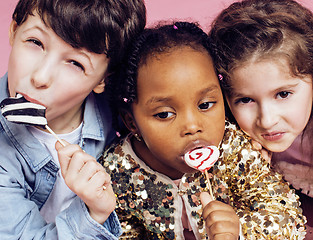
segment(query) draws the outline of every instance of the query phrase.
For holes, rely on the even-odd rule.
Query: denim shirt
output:
[[[49,153],[28,130],[26,126],[8,122],[1,114],[0,119],[0,231],[0,239],[67,239],[117,239],[121,232],[121,227],[119,221],[115,212],[112,213],[103,225],[101,225],[92,219],[89,214],[84,202],[80,198],[76,196],[69,207],[57,215],[55,223],[47,224],[41,216],[39,211],[48,198],[53,188],[59,168],[53,161],[52,157]],[[84,120],[80,145],[89,154],[97,158],[101,155],[105,146],[112,136],[111,119],[109,108],[105,106],[98,108],[94,95],[90,94],[86,100],[84,114]],[[7,74],[0,79],[0,101],[8,97],[7,78]]]

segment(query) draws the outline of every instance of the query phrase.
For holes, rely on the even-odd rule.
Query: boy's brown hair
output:
[[[74,48],[84,48],[91,52],[102,54],[106,54],[110,60],[108,71],[112,72],[119,63],[125,51],[129,46],[131,40],[145,27],[146,21],[146,8],[142,0],[46,0],[20,0],[17,5],[13,14],[13,19],[18,26],[24,23],[27,19],[29,15],[33,15],[35,11],[39,14],[44,23],[54,31],[57,35]]]

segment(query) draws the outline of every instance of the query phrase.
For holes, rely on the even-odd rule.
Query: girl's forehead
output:
[[[233,77],[234,73],[240,71],[249,71],[253,73],[255,68],[258,68],[262,66],[269,66],[276,69],[286,75],[290,75],[291,76],[293,75],[291,69],[290,64],[287,58],[280,55],[262,55],[258,56],[254,55],[255,56],[251,56],[248,58],[243,60],[239,60],[239,61],[235,63],[230,71],[230,75]]]
[[[185,73],[193,74],[194,78],[195,76],[203,74],[216,75],[212,60],[208,52],[196,50],[187,46],[186,47],[176,48],[169,51],[151,54],[144,63],[141,63],[138,69],[138,77],[142,72],[149,73],[154,71],[157,76],[167,77],[172,76],[178,80],[180,80],[176,77],[185,77]],[[149,79],[144,80],[149,82]]]
[[[170,53],[159,54],[159,55],[151,58],[143,65],[139,68],[137,80],[138,94],[138,98],[145,96],[147,97],[152,94],[162,94],[170,96],[181,95],[183,92],[189,95],[194,93],[194,96],[201,94],[209,89],[214,88],[216,92],[221,92],[219,84],[211,58],[207,53],[194,50],[188,48],[183,51],[174,51]]]
[[[312,79],[310,75],[306,75],[298,76],[292,73],[288,64],[283,61],[279,62],[271,60],[264,61],[258,61],[252,62],[241,67],[235,69],[232,74],[231,79],[231,87],[232,91],[228,92],[228,94],[241,96],[242,95],[254,95],[263,96],[267,95],[271,96],[276,94],[277,92],[284,91],[296,88],[299,84],[302,85],[301,82],[312,83]]]
[[[142,53],[140,57],[141,59],[141,64],[145,64],[151,59],[159,59],[167,57],[169,57],[174,54],[181,53],[185,53],[189,51],[192,52],[196,52],[208,55],[211,58],[209,55],[208,50],[207,50],[202,46],[194,44],[195,45],[189,44],[182,44],[176,45],[172,43],[172,44],[167,45],[163,46],[154,47],[151,49],[147,50],[143,53]]]

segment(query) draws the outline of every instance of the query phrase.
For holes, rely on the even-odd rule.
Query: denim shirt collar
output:
[[[33,171],[35,172],[39,171],[42,167],[51,161],[51,164],[58,168],[53,162],[51,156],[47,150],[43,148],[39,141],[29,132],[26,126],[9,122],[0,114],[0,121],[7,135],[10,140],[20,152],[23,156]],[[84,118],[84,122],[82,132],[82,136],[81,145],[87,139],[92,139],[96,141],[104,142],[111,129],[111,116],[108,108],[101,109],[98,107],[93,93],[91,93],[86,99],[85,103]],[[0,102],[5,98],[9,97],[8,90],[8,78],[7,73],[0,79]],[[106,123],[104,126],[103,122],[103,117]]]
[[[100,141],[104,141],[106,136],[109,129],[107,129],[107,125],[105,125],[106,128],[104,129],[104,125],[102,119],[104,117],[102,113],[97,105],[97,102],[95,101],[95,97],[93,93],[90,93],[85,102],[84,115],[82,133],[82,140],[87,139],[87,138],[96,140]]]

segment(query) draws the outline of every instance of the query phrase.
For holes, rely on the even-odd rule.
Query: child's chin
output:
[[[293,142],[289,141],[284,143],[280,143],[274,144],[276,143],[268,144],[264,144],[264,148],[271,152],[277,152],[275,153],[283,152],[289,148],[292,144],[292,143]]]
[[[189,169],[185,171],[185,173],[192,174],[198,172],[199,172],[199,170],[191,168],[187,168]]]

